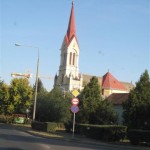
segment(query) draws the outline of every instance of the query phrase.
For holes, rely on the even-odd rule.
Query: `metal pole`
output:
[[[75,114],[74,112],[73,123],[73,131],[72,138],[74,138],[74,134],[75,124]]]
[[[39,68],[39,48],[31,45],[25,45],[17,44],[16,42],[15,46],[23,46],[27,47],[36,48],[38,50],[38,54],[37,65],[36,76],[35,89],[35,97],[34,102],[33,115],[33,122],[35,119],[36,108],[37,96],[37,92],[38,84],[38,80],[39,74],[38,76]]]
[[[35,119],[36,105],[37,99],[37,93],[38,83],[38,79],[39,65],[39,47],[38,49],[38,53],[37,66],[36,77],[35,90],[35,98],[34,102],[33,115],[33,122]]]

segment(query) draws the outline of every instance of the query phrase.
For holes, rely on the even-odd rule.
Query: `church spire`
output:
[[[74,10],[74,3],[72,0],[72,5],[70,17],[67,31],[66,38],[68,44],[69,44],[72,38],[75,37],[76,37],[76,28],[75,23]]]

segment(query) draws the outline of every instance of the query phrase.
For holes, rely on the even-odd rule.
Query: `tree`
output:
[[[47,91],[44,87],[42,82],[40,78],[38,78],[38,84],[37,89],[37,93],[47,92]],[[34,84],[33,89],[35,93],[35,88],[36,86]]]
[[[48,92],[43,85],[43,84],[40,78],[38,78],[38,82],[36,83],[38,83],[37,88],[37,101],[36,108],[35,119],[39,118],[38,115],[37,109],[40,107],[41,103],[45,102],[45,98],[47,97]],[[31,110],[33,110],[35,98],[35,91],[36,85],[37,84],[33,85],[33,95],[34,95],[32,99],[32,101]],[[30,111],[30,115],[31,114],[34,112],[32,111]],[[43,111],[45,111],[44,109]]]
[[[33,92],[32,88],[29,83],[28,79],[24,78],[15,78],[11,81],[10,86],[10,103],[11,107],[14,107],[14,110],[10,113],[25,113],[27,108],[29,108],[31,105],[31,100],[33,96]]]
[[[130,91],[128,100],[125,102],[123,106],[124,110],[123,116],[124,118],[124,124],[128,125],[129,128],[146,129],[150,129],[150,94],[150,80],[149,75],[147,70],[145,70],[145,71],[141,76],[134,89]]]
[[[103,100],[102,96],[101,95],[100,86],[96,77],[92,77],[90,81],[85,87],[81,93],[81,94],[79,97],[80,100],[79,107],[80,110],[77,116],[77,121],[80,123],[98,124],[109,124],[112,122],[116,121],[116,114],[113,110],[111,103],[110,103],[107,101]]]
[[[69,108],[70,106],[70,102],[67,95],[69,94],[66,94],[67,97],[64,98],[64,94],[60,89],[55,87],[52,91],[48,93],[47,97],[44,98],[39,100],[37,107],[37,120],[43,121],[58,122],[68,122],[69,119],[70,121],[70,112]]]
[[[12,108],[9,102],[10,95],[9,92],[9,86],[2,81],[0,81],[0,113],[5,115],[12,111],[13,107]]]

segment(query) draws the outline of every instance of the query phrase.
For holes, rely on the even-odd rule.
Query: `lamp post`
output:
[[[28,121],[28,116],[29,110],[27,107],[26,111],[27,115],[27,119]]]
[[[23,46],[27,47],[36,48],[38,51],[37,66],[36,71],[36,76],[35,89],[35,96],[34,103],[33,114],[33,118],[32,118],[34,122],[35,118],[36,108],[37,96],[37,92],[38,82],[38,78],[39,74],[38,76],[39,72],[39,48],[34,46],[24,45],[19,44],[15,44],[15,46]]]

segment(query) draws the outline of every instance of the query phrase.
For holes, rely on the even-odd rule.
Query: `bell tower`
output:
[[[79,72],[79,65],[78,67],[79,59],[79,47],[76,34],[75,18],[74,13],[74,4],[72,1],[72,6],[70,16],[67,32],[65,36],[60,50],[61,50],[60,64],[59,69],[59,74],[55,76],[55,86],[59,86],[63,87],[63,89],[71,91],[74,89],[82,89],[82,77],[80,73]]]

